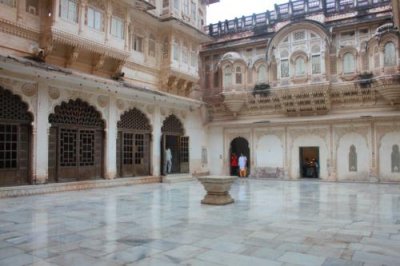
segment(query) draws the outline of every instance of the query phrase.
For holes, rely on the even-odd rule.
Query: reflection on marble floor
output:
[[[235,199],[235,204],[224,206],[212,206],[199,204],[205,193],[201,184],[197,182],[174,184],[155,184],[62,193],[0,200],[0,265],[141,265],[308,265],[400,265],[400,185],[344,183],[327,183],[311,181],[289,182],[284,181],[238,180],[232,187],[231,194]]]

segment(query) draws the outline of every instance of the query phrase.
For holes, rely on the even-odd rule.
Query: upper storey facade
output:
[[[205,23],[206,6],[210,1],[196,0],[128,0],[119,1],[109,0],[6,0],[0,2],[0,37],[0,50],[3,55],[28,56],[53,64],[88,74],[108,78],[122,78],[136,86],[157,90],[162,90],[185,96],[194,96],[199,81],[198,62],[200,44],[211,39],[201,31]]]
[[[397,79],[400,73],[399,42],[399,31],[393,21],[392,2],[388,0],[311,0],[307,1],[299,0],[275,6],[275,10],[214,24],[208,26],[206,31],[217,40],[205,45],[202,53],[204,80],[203,86],[205,100],[212,103],[214,116],[233,114],[248,114],[258,112],[274,114],[297,115],[326,114],[334,110],[343,109],[343,104],[370,103],[369,107],[382,107],[385,103],[395,105],[400,103],[400,98]]]

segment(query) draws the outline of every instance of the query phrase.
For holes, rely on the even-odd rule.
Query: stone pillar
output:
[[[400,0],[392,0],[392,7],[394,20],[394,24],[395,26],[400,27]]]
[[[118,114],[116,104],[116,98],[112,96],[109,102],[109,109],[108,116],[106,124],[105,137],[106,142],[105,145],[105,170],[104,179],[112,179],[116,178],[117,174],[117,163],[116,156],[117,152],[116,147],[117,132],[117,128]]]
[[[85,22],[85,16],[87,4],[87,0],[81,0],[79,6],[78,17],[79,29],[79,33],[81,33],[83,31]]]
[[[56,20],[56,17],[59,16],[59,10],[60,6],[59,8],[60,3],[58,2],[61,0],[54,0],[53,2],[52,13],[53,11],[52,18],[53,24]]]
[[[105,37],[106,43],[109,40],[111,24],[112,14],[112,8],[110,0],[109,2],[108,0],[106,4],[105,25]]]
[[[41,184],[46,182],[48,178],[48,151],[49,129],[49,125],[48,121],[49,113],[48,86],[42,81],[38,83],[37,102],[37,107],[35,113],[33,124],[32,137],[32,179],[34,184]]]
[[[17,20],[18,22],[22,22],[23,16],[23,15],[25,12],[26,1],[24,0],[17,0],[16,3],[16,9],[17,13],[16,11]]]
[[[131,20],[129,12],[127,12],[125,22],[124,35],[125,45],[125,49],[126,51],[130,50],[129,47],[129,41],[130,37],[129,30],[131,22]]]
[[[152,129],[152,142],[151,153],[152,157],[151,160],[152,164],[151,168],[153,177],[154,176],[160,176],[161,174],[160,163],[161,165],[161,144],[160,146],[161,141],[162,133],[161,135],[162,119],[161,114],[159,106],[155,106],[153,114]]]

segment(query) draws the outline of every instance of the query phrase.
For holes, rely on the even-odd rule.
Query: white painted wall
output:
[[[200,109],[196,110],[197,111],[188,112],[186,117],[184,121],[185,132],[186,136],[189,136],[189,149],[190,155],[189,153],[190,163],[190,172],[193,174],[207,172],[208,168],[206,164],[202,164],[202,148],[207,146],[208,139],[207,138],[207,129],[203,125]]]
[[[228,172],[227,171],[224,167],[223,157],[224,151],[224,137],[223,128],[221,127],[213,127],[209,129],[208,133],[208,148],[209,168],[210,174],[215,175],[220,175],[225,174]]]
[[[255,157],[256,163],[256,167],[265,167],[278,168],[276,167],[283,168],[284,166],[284,152],[283,145],[278,137],[274,135],[265,135],[260,138],[256,146]]]
[[[400,146],[400,132],[392,132],[387,134],[382,138],[379,149],[379,170],[380,180],[385,181],[395,181],[399,182],[400,180],[400,173],[392,173],[391,162],[392,147],[396,144]]]
[[[337,176],[338,180],[368,180],[369,178],[370,154],[366,139],[362,135],[355,133],[350,133],[343,136],[339,141],[337,153]],[[356,147],[357,159],[357,171],[353,172],[349,171],[349,153],[351,144]]]

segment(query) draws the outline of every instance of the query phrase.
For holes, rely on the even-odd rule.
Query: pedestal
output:
[[[201,202],[202,204],[217,205],[225,205],[233,203],[234,199],[230,196],[229,191],[233,182],[237,179],[237,177],[231,176],[206,176],[202,177],[198,177],[198,179],[203,185],[207,193],[203,200]]]

